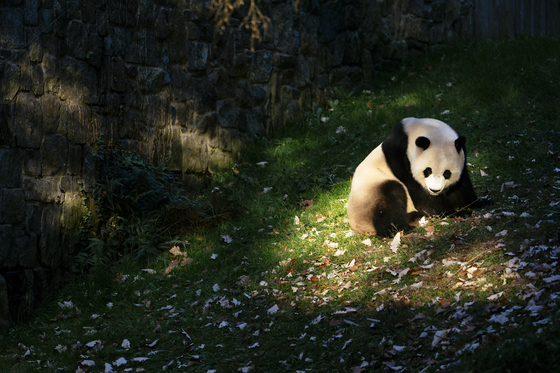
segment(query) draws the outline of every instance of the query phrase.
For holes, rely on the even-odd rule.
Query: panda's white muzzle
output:
[[[445,188],[446,180],[443,176],[436,176],[432,174],[426,178],[426,188],[431,195],[437,195],[441,193],[444,189]]]

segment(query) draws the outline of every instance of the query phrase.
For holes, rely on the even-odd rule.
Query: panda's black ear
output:
[[[466,143],[466,137],[464,136],[459,136],[455,141],[455,146],[457,150],[458,153],[460,153],[461,149],[464,148],[464,147]]]
[[[430,141],[428,138],[421,136],[416,139],[415,144],[419,147],[420,147],[424,150],[426,150],[430,145]]]

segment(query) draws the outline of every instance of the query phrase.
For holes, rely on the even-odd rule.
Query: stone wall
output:
[[[448,41],[467,39],[472,35],[472,0],[300,0],[297,13],[291,0],[262,0],[261,7],[273,21],[264,39],[251,50],[250,33],[239,27],[240,19],[233,19],[225,30],[215,30],[208,9],[208,2],[201,0],[77,0],[4,0],[0,9],[0,317],[0,329],[8,309],[13,317],[30,309],[43,298],[49,286],[63,282],[70,265],[82,212],[81,191],[88,192],[96,175],[92,147],[100,137],[107,145],[120,145],[138,151],[149,163],[168,158],[170,168],[182,174],[188,182],[196,182],[238,158],[244,145],[261,136],[272,136],[287,123],[296,121],[304,111],[320,106],[331,94],[333,88],[360,89],[374,79],[377,71]]]

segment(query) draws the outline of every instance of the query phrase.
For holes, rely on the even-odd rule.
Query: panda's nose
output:
[[[435,194],[439,193],[441,190],[442,189],[434,189],[430,188],[430,191]]]

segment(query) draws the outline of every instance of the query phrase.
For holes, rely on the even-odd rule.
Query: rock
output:
[[[138,67],[138,83],[144,93],[159,93],[162,89],[163,85],[167,83],[165,77],[165,73],[163,69],[159,68],[143,67]]]
[[[25,209],[26,213],[26,218],[25,227],[28,233],[33,233],[37,236],[40,234],[41,224],[42,209],[43,209],[41,205],[35,204],[27,204]]]
[[[198,174],[207,172],[209,163],[208,143],[207,143],[205,135],[200,135],[196,133],[186,132],[181,133],[181,142],[183,151],[182,156],[182,173],[184,174],[193,173]]]
[[[55,268],[59,266],[61,261],[61,253],[59,248],[60,244],[60,231],[61,226],[60,222],[61,214],[61,208],[56,205],[52,204],[44,207],[41,220],[41,233],[39,243],[39,257],[41,264],[42,264],[50,268]]]
[[[18,256],[18,261],[20,266],[24,268],[32,269],[36,267],[38,263],[37,255],[38,249],[38,238],[36,234],[31,232],[24,232],[23,230],[19,230],[16,234],[16,244]]]
[[[15,267],[18,263],[18,257],[16,247],[16,243],[14,231],[12,225],[0,225],[0,268],[8,268]]]
[[[233,58],[233,66],[229,69],[229,73],[231,77],[244,77],[242,78],[248,77],[250,71],[252,71],[248,68],[251,64],[252,56],[248,53],[236,53]]]
[[[198,71],[205,70],[208,62],[208,44],[200,42],[188,42],[188,66],[189,70],[194,71]]]
[[[9,188],[21,188],[22,184],[22,172],[23,154],[16,148],[0,148],[0,187]]]
[[[69,24],[67,31],[67,39],[66,39],[68,46],[72,49],[73,53],[72,56],[78,59],[85,59],[86,55],[88,52],[88,36],[85,24],[78,20],[72,20]]]
[[[358,10],[355,6],[349,5],[345,5],[342,9],[340,20],[340,26],[341,30],[357,30],[361,25],[361,19],[360,14]]]
[[[2,98],[6,101],[12,101],[15,97],[17,93],[20,88],[21,81],[20,74],[20,67],[14,63],[4,62],[0,68],[0,91]],[[1,10],[0,13],[0,19],[2,19],[1,16]]]
[[[42,177],[52,176],[63,175],[66,173],[66,168],[68,160],[68,140],[63,135],[58,134],[45,137],[40,149],[42,169]]]
[[[319,25],[319,20],[317,15],[309,14],[303,14],[300,19],[300,23],[299,27],[300,33],[300,53],[305,54],[303,55],[317,56],[319,48],[319,44],[317,36]]]
[[[311,76],[308,62],[305,57],[299,54],[297,58],[294,81],[295,85],[299,88],[301,88],[311,84]]]
[[[78,61],[72,58],[67,57],[60,60],[59,80],[60,82],[60,97],[62,100],[82,103],[85,104],[97,104],[99,101],[99,95],[97,87],[97,74],[95,68],[83,61]]]
[[[51,177],[39,179],[23,177],[23,189],[26,201],[33,201],[49,203],[54,202],[61,202],[62,197],[60,184],[61,178],[59,177]]]
[[[9,331],[8,330],[10,325],[9,320],[8,294],[7,289],[7,283],[4,277],[0,274],[0,334],[3,334]]]
[[[253,55],[251,70],[251,81],[255,83],[263,83],[269,81],[272,70],[272,52],[268,50],[259,50],[261,51],[256,51]]]
[[[167,22],[168,16],[168,12],[165,8],[160,8],[157,17],[155,24],[156,32],[156,36],[161,39],[166,39],[170,32],[170,29],[168,21]]]
[[[39,149],[42,139],[43,132],[42,123],[42,114],[40,102],[32,94],[26,93],[22,93],[17,96],[16,103],[15,133],[17,142],[20,147]]]
[[[23,222],[25,217],[25,198],[24,193],[22,189],[2,189],[1,191],[2,197],[0,201],[0,211],[2,212],[0,215],[0,224],[17,224]]]
[[[37,177],[41,176],[41,159],[40,152],[36,150],[32,149],[25,149],[23,157],[23,175],[31,177]]]
[[[25,25],[33,26],[37,26],[38,24],[38,0],[28,0],[24,2],[24,21]]]
[[[82,209],[82,199],[78,192],[72,191],[74,192],[66,192],[64,198],[64,203],[62,204],[61,227],[71,232],[76,231],[81,221]]]
[[[339,28],[341,9],[341,5],[339,1],[329,1],[331,2],[322,3],[319,13],[318,40],[321,43],[328,43],[334,40],[338,34]]]
[[[26,42],[26,36],[24,24],[24,11],[20,8],[11,8],[3,7],[0,11],[0,18],[3,22],[0,22],[0,47],[8,49],[19,49],[24,47]]]

